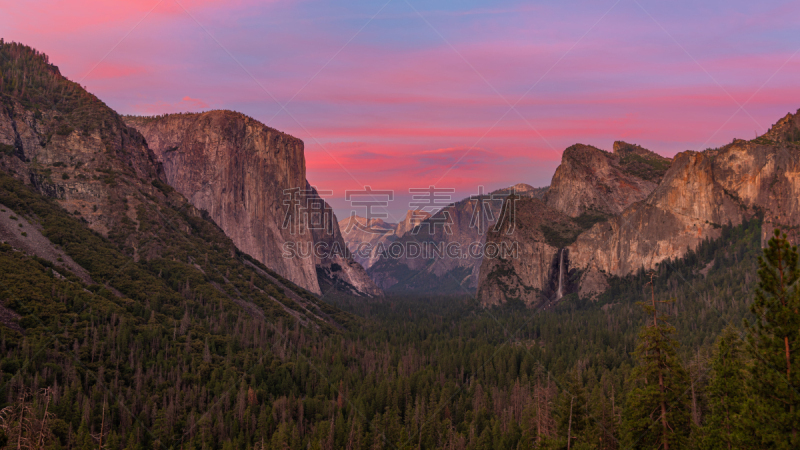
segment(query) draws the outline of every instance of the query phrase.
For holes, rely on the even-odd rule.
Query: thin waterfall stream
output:
[[[557,300],[563,297],[563,257],[564,249],[561,249],[559,259],[559,272],[558,287],[556,295]]]

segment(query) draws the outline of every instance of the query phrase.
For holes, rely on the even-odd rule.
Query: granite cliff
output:
[[[545,199],[547,205],[572,217],[577,217],[584,213],[614,215],[618,214],[631,204],[644,199],[655,189],[659,180],[669,166],[670,160],[659,156],[640,147],[622,142],[615,142],[613,154],[595,147],[579,144],[567,148],[562,155],[562,160],[553,177]]]
[[[122,117],[76,83],[70,81],[42,54],[24,45],[0,41],[0,179],[3,215],[0,238],[16,251],[43,259],[76,280],[80,292],[102,292],[121,307],[151,321],[188,314],[206,315],[216,307],[275,322],[284,320],[315,328],[341,328],[335,317],[336,310],[240,251],[207,214],[170,186],[162,165],[141,134],[126,124]]]
[[[523,230],[533,227],[542,232],[519,232],[513,237],[489,234],[489,242],[518,241],[522,248],[520,261],[483,261],[479,294],[482,302],[488,305],[519,298],[530,304],[545,304],[552,296],[552,281],[549,288],[545,281],[554,279],[554,271],[567,267],[568,279],[567,290],[591,297],[605,289],[607,276],[624,276],[641,269],[651,269],[663,261],[681,257],[705,239],[719,237],[722,224],[737,225],[755,216],[763,217],[764,243],[775,226],[784,229],[796,240],[800,224],[800,114],[788,114],[763,135],[751,141],[735,140],[726,146],[701,152],[685,151],[668,160],[633,144],[615,142],[613,154],[581,144],[566,149],[543,204],[521,201],[517,208],[518,225]],[[563,218],[540,222],[539,217],[553,217],[553,210],[570,217],[577,228],[566,227]],[[559,264],[541,262],[558,254]]]
[[[772,140],[780,123],[765,135],[752,141],[737,140],[723,147],[702,152],[687,151],[678,154],[662,182],[645,201],[635,204],[607,222],[596,226],[577,239],[570,249],[575,267],[596,270],[612,275],[625,275],[640,268],[649,269],[665,259],[681,257],[689,249],[695,248],[706,237],[717,238],[722,224],[736,225],[756,215],[763,215],[764,242],[775,227],[783,228],[795,238],[800,220],[800,161],[800,148],[796,141]],[[796,116],[790,119],[796,124]]]
[[[532,198],[520,198],[515,201],[511,198],[505,201],[503,208],[507,210],[514,210],[514,214],[503,214],[503,223],[488,232],[487,245],[494,245],[501,253],[505,248],[510,250],[505,254],[499,253],[494,257],[484,257],[480,266],[477,296],[484,305],[497,305],[510,301],[520,301],[529,306],[544,306],[559,299],[570,289],[569,270],[559,242],[554,242],[551,235],[556,228],[560,234],[577,234],[581,228],[571,217],[550,207],[540,199]]]
[[[333,211],[329,204],[319,197],[316,189],[308,185],[307,190],[310,194],[309,202],[312,210],[321,212],[319,223],[312,223],[311,232],[315,248],[320,248],[318,252],[313,252],[313,260],[317,274],[317,279],[324,294],[334,290],[357,296],[379,297],[383,294],[366,273],[365,269],[354,259],[348,249]]]
[[[303,141],[266,126],[252,118],[232,111],[211,111],[197,114],[174,114],[157,117],[125,117],[126,122],[145,137],[157,160],[163,165],[167,183],[186,196],[195,207],[206,211],[242,251],[252,256],[286,278],[314,293],[321,294],[320,277],[330,284],[332,276],[350,286],[347,290],[370,296],[381,294],[360,266],[348,255],[335,256],[342,259],[335,265],[342,269],[331,273],[332,259],[321,260],[310,251],[317,243],[339,241],[340,248],[346,248],[333,213],[328,206],[320,224],[309,224],[309,207],[317,203],[319,196],[306,182]],[[299,251],[288,256],[284,245],[292,243]]]

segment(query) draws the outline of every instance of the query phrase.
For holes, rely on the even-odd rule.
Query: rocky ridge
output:
[[[516,239],[524,248],[520,261],[483,261],[479,294],[483,303],[489,305],[520,298],[529,304],[547,302],[549,291],[543,280],[552,279],[556,266],[542,263],[532,264],[540,254],[551,257],[563,250],[571,284],[568,288],[582,296],[592,297],[605,289],[607,276],[624,276],[641,269],[649,270],[666,260],[680,258],[704,239],[719,237],[722,224],[737,225],[755,216],[763,217],[763,242],[767,240],[773,228],[780,227],[796,240],[800,222],[800,114],[788,114],[763,135],[751,141],[737,140],[723,147],[700,152],[688,151],[680,153],[671,159],[663,158],[641,147],[615,141],[613,154],[581,144],[566,149],[543,204],[520,203],[517,214],[523,227],[537,226],[542,233],[518,233],[513,239],[490,234],[489,242]],[[546,223],[537,223],[537,215],[552,215],[552,209],[570,217],[579,229],[558,228]],[[538,290],[538,299],[517,295]],[[502,273],[502,277],[489,277],[493,273]]]
[[[398,223],[388,223],[378,218],[367,219],[356,215],[352,215],[338,222],[348,248],[351,252],[355,261],[361,264],[367,270],[379,260],[384,250],[393,242],[404,235],[432,215],[428,212],[417,210],[409,210],[403,220]]]
[[[479,201],[475,198],[468,198],[444,207],[425,220],[413,231],[395,240],[392,244],[407,249],[416,246],[429,249],[428,257],[417,257],[403,253],[398,257],[380,257],[367,271],[381,289],[411,292],[441,292],[474,293],[478,285],[478,277],[483,257],[479,251],[470,254],[470,248],[479,250],[486,242],[487,231],[493,227],[500,216],[504,198],[512,192],[521,197],[542,197],[547,188],[535,188],[522,184],[492,192],[482,197],[486,201]],[[458,249],[458,253],[441,257],[431,257],[434,247],[447,250],[448,246]]]

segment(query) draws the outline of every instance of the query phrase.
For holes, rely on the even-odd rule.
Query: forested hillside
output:
[[[5,176],[0,202],[20,216],[40,221],[44,234],[80,263],[87,265],[96,284],[87,285],[64,268],[4,246],[0,252],[3,294],[2,369],[5,437],[13,448],[18,439],[42,439],[46,448],[97,448],[136,448],[566,448],[568,436],[573,448],[651,448],[646,427],[657,424],[657,414],[643,426],[632,418],[648,395],[637,380],[645,364],[635,351],[648,316],[635,302],[651,299],[648,273],[613,280],[610,289],[596,303],[570,295],[551,309],[538,312],[514,304],[485,311],[470,297],[393,298],[365,303],[363,299],[325,298],[351,314],[317,303],[349,328],[310,327],[255,300],[260,288],[251,276],[234,267],[223,277],[240,281],[230,286],[265,309],[265,319],[235,306],[232,300],[202,289],[214,280],[211,273],[177,274],[167,261],[152,263],[117,262],[114,244],[88,231],[53,204]],[[670,448],[695,448],[717,432],[719,383],[737,383],[734,378],[721,378],[715,340],[726,325],[741,329],[758,282],[760,222],[755,220],[738,227],[725,227],[722,239],[706,242],[685,258],[660,265],[655,277],[655,300],[677,299],[658,308],[677,329],[673,337],[679,344],[672,363],[680,365],[683,378],[669,408],[677,408],[680,434]],[[17,420],[23,408],[31,421],[20,436]],[[735,332],[728,340],[745,347]],[[743,368],[749,355],[739,350]]]

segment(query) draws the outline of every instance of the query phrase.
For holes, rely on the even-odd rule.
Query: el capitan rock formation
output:
[[[311,229],[305,220],[291,220],[290,226],[284,226],[288,209],[297,204],[308,205],[319,197],[307,188],[303,141],[268,127],[257,121],[240,113],[219,110],[202,113],[174,114],[157,117],[126,117],[126,121],[145,137],[157,160],[163,164],[167,182],[184,195],[198,208],[206,211],[242,251],[249,254],[284,277],[314,293],[322,293],[319,276],[331,277],[330,266],[315,257],[286,256],[284,244],[292,242],[304,250],[323,240],[320,233]],[[362,268],[346,256],[338,275],[351,286],[359,286],[358,292],[369,296],[380,295],[380,290],[376,288]],[[341,248],[345,246],[337,227],[329,227],[330,239],[340,240]]]
[[[140,133],[126,124],[122,117],[79,85],[64,78],[46,56],[24,45],[0,41],[0,181],[5,221],[0,238],[16,251],[47,260],[52,267],[76,274],[76,280],[103,291],[129,311],[140,308],[145,317],[177,315],[185,308],[205,304],[245,313],[267,321],[289,320],[316,329],[334,329],[342,327],[332,315],[336,310],[239,251],[229,237],[204,213],[169,185],[161,163]],[[66,280],[70,277],[53,274]]]

